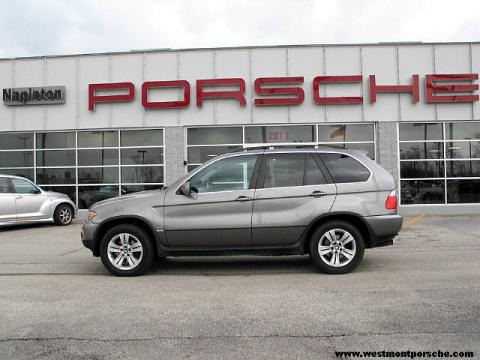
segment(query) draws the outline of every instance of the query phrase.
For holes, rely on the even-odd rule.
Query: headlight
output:
[[[91,210],[90,212],[89,210],[88,216],[88,220],[92,220],[95,219],[95,218],[97,214],[96,212]]]

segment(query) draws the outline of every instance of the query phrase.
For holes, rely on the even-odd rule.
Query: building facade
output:
[[[320,45],[137,51],[118,53],[0,59],[0,83],[3,99],[0,109],[0,174],[13,174],[27,177],[46,189],[67,193],[83,210],[98,200],[142,190],[161,188],[215,155],[250,146],[314,146],[324,144],[350,147],[365,151],[396,177],[402,210],[451,213],[474,212],[480,210],[480,108],[478,82],[480,67],[480,43],[394,43],[388,44]]]

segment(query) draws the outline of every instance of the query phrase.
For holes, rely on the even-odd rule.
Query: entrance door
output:
[[[251,183],[258,156],[250,154],[236,154],[212,163],[198,172],[189,179],[193,191],[190,197],[183,195],[176,189],[172,188],[166,195],[164,212],[165,220],[165,229],[168,243],[172,247],[203,248],[213,247],[220,248],[234,248],[251,247],[252,243],[251,232],[251,221],[253,200],[255,191]]]

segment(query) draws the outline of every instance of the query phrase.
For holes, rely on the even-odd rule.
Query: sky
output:
[[[411,41],[436,42],[461,41],[480,41],[480,0],[474,0],[363,0],[169,0],[114,0],[0,0],[0,57],[5,58],[32,56],[89,53],[169,48],[189,48],[300,44],[365,43]]]

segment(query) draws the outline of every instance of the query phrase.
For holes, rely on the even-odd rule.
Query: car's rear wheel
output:
[[[310,255],[315,264],[321,271],[331,274],[342,274],[350,272],[356,268],[363,259],[364,251],[365,247],[362,235],[358,229],[353,225],[347,222],[341,221],[332,221],[319,226],[313,233],[310,240]]]
[[[56,207],[54,214],[54,220],[55,224],[62,226],[65,226],[70,224],[73,220],[73,209],[70,205],[66,204],[61,204]]]
[[[127,225],[118,225],[108,230],[104,236],[100,245],[100,256],[105,267],[113,274],[119,276],[136,276],[144,273],[152,266],[154,255],[153,246],[149,235],[139,226],[125,224]]]

